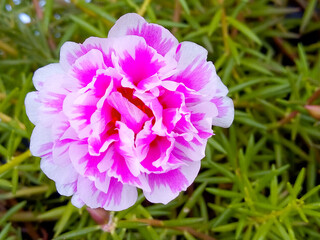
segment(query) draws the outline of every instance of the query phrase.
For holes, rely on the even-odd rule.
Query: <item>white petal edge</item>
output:
[[[212,73],[208,82],[199,92],[204,95],[211,97],[216,96],[224,96],[228,93],[228,89],[222,82],[220,78],[216,73],[216,70],[214,65],[211,61],[207,61],[208,51],[203,47],[195,43],[186,41],[180,43],[180,48],[178,51],[178,64],[177,68],[179,72],[183,72],[188,66],[193,65],[196,67],[201,67],[201,62],[204,62],[211,71]],[[195,64],[192,62],[197,59]],[[193,67],[191,71],[196,68]]]
[[[107,193],[102,192],[95,187],[93,182],[87,178],[79,176],[77,188],[77,193],[76,193],[79,197],[85,204],[91,208],[96,208],[101,207],[106,210],[115,211],[120,211],[128,208],[133,205],[136,201],[138,195],[135,187],[127,185],[123,185],[119,182],[113,182],[118,180],[113,179],[112,184],[110,181],[109,189]],[[115,192],[118,188],[120,183],[122,186],[121,196],[116,196],[113,194],[118,194]],[[120,197],[120,203],[115,203],[114,197]]]
[[[219,117],[219,114],[217,117],[213,118],[212,125],[221,127],[226,128],[230,127],[234,119],[234,105],[232,99],[228,97],[223,97],[222,99],[223,103],[221,105],[222,107],[226,107],[227,109],[227,111],[225,115],[221,117]],[[219,112],[219,108],[218,106],[218,110]]]
[[[106,204],[102,207],[106,210],[113,211],[120,211],[128,208],[132,206],[136,202],[138,195],[137,190],[135,187],[127,185],[123,185],[123,187],[121,195],[121,200],[120,204],[116,205],[112,202],[111,204]]]
[[[60,53],[60,59],[59,63],[60,63],[62,68],[66,71],[70,69],[70,68],[77,59],[86,53],[87,52],[83,49],[81,44],[73,42],[67,41],[61,46]]]
[[[79,195],[80,194],[75,193],[72,197],[71,199],[71,203],[76,207],[78,208],[82,208],[85,204],[81,199]]]
[[[144,194],[147,200],[154,203],[159,203],[166,204],[173,200],[174,199],[179,195],[180,191],[173,193],[168,185],[155,185],[154,189],[152,192],[148,192],[144,191]],[[184,175],[188,182],[187,186],[180,190],[182,191],[186,191],[186,190],[193,182],[198,174],[199,170],[200,170],[201,162],[191,162],[187,164],[189,165],[182,166],[180,169],[181,173]]]
[[[31,92],[27,94],[25,100],[25,105],[26,113],[30,121],[35,125],[36,125],[39,120],[39,115],[40,117],[39,110],[39,109],[41,105],[38,92]]]
[[[63,183],[71,183],[76,181],[78,177],[78,174],[74,169],[70,161],[69,165],[64,166],[60,166],[54,163],[50,155],[49,157],[45,157],[41,159],[40,166],[41,170],[46,174],[46,176],[56,182]]]
[[[42,89],[45,82],[48,81],[56,81],[56,80],[55,76],[58,75],[64,74],[64,72],[59,63],[52,63],[36,70],[33,76],[33,83],[35,87],[37,90],[41,90]]]
[[[115,24],[110,30],[108,34],[108,37],[121,37],[127,35],[128,28],[129,29],[131,29],[139,27],[137,26],[142,26],[142,24],[146,23],[145,19],[137,14],[133,13],[129,13],[124,15],[117,20]]]
[[[41,157],[47,154],[52,152],[53,141],[52,139],[51,128],[45,127],[40,124],[38,124],[34,129],[31,136],[30,141],[30,150],[33,156],[36,156]]]

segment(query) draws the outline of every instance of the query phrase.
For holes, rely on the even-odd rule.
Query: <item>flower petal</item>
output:
[[[111,178],[108,177],[106,173],[107,172],[105,172],[98,174],[96,177],[96,178],[90,180],[93,180],[96,188],[101,191],[105,193],[107,193],[108,192]]]
[[[51,155],[44,157],[41,159],[40,166],[42,170],[48,177],[56,182],[63,183],[72,183],[76,181],[78,177],[78,173],[74,170],[72,164],[59,165],[54,162]]]
[[[148,148],[148,152],[145,158],[141,161],[141,165],[148,173],[153,172],[161,172],[168,169],[166,169],[166,164],[170,156],[172,150],[174,146],[174,139],[171,139],[167,137],[163,137],[155,136],[155,137],[152,142],[148,143],[146,147],[144,148]]]
[[[79,194],[77,192],[72,196],[71,201],[71,203],[76,207],[78,208],[82,208],[85,204],[81,199]]]
[[[82,56],[77,59],[72,66],[69,71],[69,74],[79,81],[79,86],[83,87],[87,86],[89,83],[93,81],[93,79],[96,75],[98,69],[107,69],[107,66],[105,65],[102,53],[98,50],[97,49],[93,49],[89,51],[89,52]]]
[[[73,195],[76,191],[77,187],[77,182],[69,183],[62,183],[56,182],[56,186],[58,193],[65,196],[69,196]]]
[[[41,106],[41,104],[39,98],[39,93],[37,92],[31,92],[27,94],[25,100],[26,113],[30,121],[35,125],[38,123],[40,115],[39,113],[39,109]]]
[[[118,19],[114,26],[109,31],[108,37],[121,37],[127,35],[135,35],[143,37],[146,41],[148,45],[155,49],[160,54],[164,56],[169,50],[178,44],[177,40],[168,30],[161,26],[156,24],[150,24],[145,21],[142,17],[137,14],[131,13],[125,15]]]
[[[234,105],[232,100],[228,97],[216,97],[211,100],[211,102],[215,104],[217,108],[218,111],[218,115],[212,119],[212,125],[227,128],[232,124],[234,117]]]
[[[96,110],[96,106],[99,99],[94,95],[92,91],[88,91],[82,94],[77,92],[69,94],[66,98],[63,104],[63,110],[64,114],[68,117],[71,127],[76,131],[80,139],[87,138],[91,134],[92,128],[90,124],[91,116]]]
[[[187,161],[201,161],[201,160],[205,155],[205,151],[207,140],[205,139],[201,139],[199,140],[194,137],[193,139],[189,140],[187,140],[183,137],[177,137],[175,143],[175,147],[172,151],[172,155],[173,153],[177,159],[183,159]]]
[[[61,195],[70,196],[76,191],[76,185],[78,177],[78,175],[71,164],[64,164],[64,166],[58,165],[54,163],[52,158],[49,154],[49,156],[43,157],[41,160],[40,166],[42,170],[48,177],[56,182],[56,186],[58,191]]]
[[[41,90],[43,89],[44,83],[49,82],[55,82],[57,79],[56,75],[60,76],[66,74],[59,63],[52,63],[36,70],[33,76],[33,83],[36,89],[40,91]]]
[[[199,162],[192,162],[185,166],[183,166],[178,169],[172,170],[166,173],[158,174],[148,174],[148,180],[151,188],[151,192],[144,191],[144,195],[150,202],[167,204],[170,201],[177,197],[181,191],[185,191],[192,183],[197,175],[199,171],[201,163]]]
[[[135,152],[135,148],[134,141],[135,135],[133,131],[127,127],[124,123],[120,122],[116,122],[116,126],[119,132],[119,140],[115,145],[117,146],[118,150],[118,151],[124,158],[128,167],[128,168],[132,174],[136,177],[140,174],[140,165],[137,157]]]
[[[54,163],[59,165],[62,166],[72,165],[70,159],[69,154],[70,140],[64,140],[60,141],[55,141],[53,145],[52,152],[52,158]]]
[[[77,193],[79,197],[85,204],[91,208],[96,208],[101,207],[107,210],[118,211],[125,209],[133,205],[137,198],[137,192],[135,187],[124,185],[116,180],[115,178],[111,178],[110,181],[108,191],[107,193],[100,191],[95,187],[94,183],[87,178],[83,177],[79,177],[77,188]]]
[[[115,49],[117,49],[114,59],[114,63],[119,72],[123,73],[126,77],[122,82],[123,87],[129,87],[133,88],[134,86],[147,88],[151,81],[160,84],[157,78],[150,78],[151,77],[156,74],[160,76],[166,72],[169,66],[166,65],[165,58],[157,53],[155,50],[147,45],[144,39],[136,36],[127,36],[118,40],[115,45]],[[149,78],[148,82],[142,82]]]
[[[79,58],[83,55],[87,53],[87,50],[80,44],[72,42],[66,42],[61,46],[60,53],[60,63],[62,67],[65,71],[69,70],[71,67],[76,61]]]
[[[81,175],[89,177],[96,177],[100,173],[97,167],[97,166],[101,161],[105,161],[112,162],[112,160],[110,159],[105,159],[105,154],[98,156],[91,156],[88,151],[88,146],[85,141],[83,142],[75,142],[71,144],[70,143],[69,152],[70,159],[76,171]]]
[[[69,81],[59,64],[51,64],[39,69],[35,73],[33,77],[34,85],[39,91],[27,95],[25,101],[27,113],[31,121],[36,124],[40,123],[46,126],[50,126],[55,120],[57,114],[58,114],[62,111],[62,107],[63,101],[65,97],[68,92],[63,83]]]
[[[202,47],[201,46],[191,42],[182,42],[178,47],[176,56],[178,65],[177,66],[177,73],[169,79],[175,81],[179,83],[183,83],[187,87],[197,91],[202,94],[206,96],[214,96],[214,94],[218,93],[222,96],[227,94],[228,90],[222,83],[220,79],[216,73],[215,68],[212,62],[207,62],[207,50]]]
[[[72,140],[79,140],[77,133],[74,130],[70,125],[68,118],[67,118],[63,112],[61,112],[52,124],[52,130],[53,138],[60,141],[66,140],[70,140],[66,142],[70,142]]]
[[[32,133],[30,140],[30,150],[33,156],[42,157],[52,152],[53,142],[51,131],[51,129],[43,126],[44,125],[37,124],[39,125],[36,125]]]
[[[108,103],[120,113],[121,117],[121,121],[124,123],[131,129],[136,133],[141,130],[143,124],[147,119],[148,118],[146,114],[127,99],[123,97],[121,93],[117,92],[113,92],[108,98]]]
[[[109,38],[105,38],[91,37],[87,39],[86,39],[82,45],[84,46],[87,51],[89,51],[93,49],[97,49],[98,50],[102,53],[104,62],[107,67],[114,67],[113,63],[112,62],[112,54],[114,51],[114,45],[117,40],[118,39]]]
[[[109,177],[113,177],[119,180],[121,183],[130,185],[141,188],[141,189],[148,190],[150,189],[148,185],[146,180],[146,176],[144,174],[140,174],[137,178],[131,172],[124,157],[117,152],[119,151],[114,151],[114,153],[112,157],[112,161],[113,161],[112,165],[108,170],[107,172]]]

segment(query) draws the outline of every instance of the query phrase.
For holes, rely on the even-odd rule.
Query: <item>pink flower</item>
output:
[[[213,64],[206,61],[207,51],[199,45],[189,42],[179,43],[171,33],[161,26],[147,23],[143,18],[136,14],[126,14],[119,19],[110,31],[107,39],[91,37],[82,44],[67,42],[62,46],[59,63],[50,64],[35,71],[33,82],[37,91],[29,93],[25,99],[26,111],[31,122],[35,124],[31,139],[30,148],[33,155],[41,157],[41,168],[48,177],[56,182],[57,191],[62,195],[72,196],[72,203],[78,207],[86,205],[92,208],[102,207],[107,210],[123,210],[134,204],[137,198],[137,188],[142,189],[146,198],[153,203],[167,203],[176,197],[192,183],[199,172],[201,160],[204,156],[207,139],[213,135],[212,125],[225,127],[229,127],[233,120],[234,110],[232,100],[226,96],[228,91],[217,75]]]

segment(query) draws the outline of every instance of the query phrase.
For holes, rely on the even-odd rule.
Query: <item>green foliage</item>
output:
[[[319,121],[305,109],[304,105],[320,105],[320,46],[319,1],[313,0],[242,1],[234,0],[174,0],[111,0],[72,0],[70,4],[62,0],[30,1],[0,0],[0,162],[0,239],[183,239],[208,239],[227,240],[231,239],[276,240],[320,239],[320,217],[319,176],[320,136]],[[40,159],[32,157],[28,149],[29,140],[33,127],[25,115],[24,100],[26,93],[33,90],[32,75],[36,69],[49,63],[58,61],[60,47],[66,41],[82,42],[89,36],[106,37],[109,29],[119,17],[128,12],[139,12],[149,21],[160,24],[170,29],[180,41],[193,41],[207,48],[209,52],[208,58],[215,63],[218,74],[230,90],[229,96],[235,101],[235,121],[230,129],[214,128],[215,134],[209,141],[200,173],[189,190],[167,205],[149,204],[141,194],[135,206],[121,212],[110,213],[111,221],[106,232],[102,232],[100,226],[93,221],[86,209],[77,209],[70,203],[70,199],[57,194],[54,183],[41,172],[39,166]],[[18,19],[21,12],[31,16],[31,22],[24,24]],[[36,7],[37,1],[45,6]]]

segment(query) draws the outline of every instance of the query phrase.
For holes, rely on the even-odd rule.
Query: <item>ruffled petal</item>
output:
[[[53,82],[55,83],[57,79],[57,76],[60,76],[59,77],[65,74],[65,73],[60,64],[58,63],[52,63],[36,70],[33,76],[33,83],[36,89],[39,91],[43,89],[44,83],[49,82]]]
[[[137,14],[131,13],[125,15],[118,19],[114,26],[109,31],[108,37],[121,37],[127,35],[134,35],[138,36],[143,37],[148,45],[157,50],[158,53],[164,56],[167,52],[178,44],[177,40],[168,30],[161,26],[156,24],[150,24],[145,21],[142,17]]]
[[[112,159],[104,158],[106,154],[105,154],[98,156],[91,156],[88,151],[88,145],[84,142],[73,142],[75,143],[70,144],[69,151],[69,156],[73,166],[76,171],[81,175],[90,177],[94,177],[100,174],[100,173],[97,167],[100,162],[104,161],[112,163]]]
[[[232,124],[234,117],[234,105],[232,99],[231,99],[228,97],[216,97],[212,99],[211,102],[215,104],[216,108],[217,108],[218,114],[217,116],[213,118],[212,123],[212,125],[227,128]]]
[[[128,168],[133,176],[137,177],[140,173],[140,164],[138,158],[136,154],[134,142],[135,135],[133,131],[129,128],[122,122],[116,122],[116,126],[118,130],[119,134],[119,141],[115,144],[117,147],[118,152],[122,155],[125,160],[128,167]]]
[[[115,122],[121,119],[121,116],[118,111],[109,105],[107,99],[112,91],[114,85],[112,79],[108,78],[98,78],[94,85],[95,89],[94,90],[96,93],[104,88],[104,94],[96,104],[97,108],[90,118],[90,123],[92,130],[92,132],[88,138],[89,150],[90,155],[100,155],[100,153],[105,151],[111,143],[118,140],[118,136],[115,127]],[[105,79],[107,81],[101,81]],[[99,90],[96,88],[100,88]]]
[[[70,125],[77,133],[80,139],[87,138],[91,134],[92,128],[90,124],[92,114],[96,111],[97,107],[97,103],[99,99],[94,95],[92,91],[88,91],[84,93],[70,93],[66,98],[63,104],[63,110],[64,114],[69,118]]]
[[[80,44],[72,42],[66,42],[61,46],[60,53],[60,61],[59,61],[62,67],[65,71],[69,70],[71,67],[76,61],[76,60],[82,56],[87,53],[87,50]]]
[[[56,186],[58,191],[61,195],[70,196],[76,191],[77,182],[78,176],[77,172],[73,168],[72,164],[65,164],[62,166],[55,163],[50,155],[49,156],[43,157],[41,160],[40,166],[42,170],[48,177],[56,182]]]
[[[39,108],[41,107],[41,103],[39,99],[39,93],[37,92],[31,92],[27,94],[25,100],[26,113],[30,121],[35,125],[38,123],[40,117]]]
[[[91,37],[87,39],[86,39],[82,45],[88,51],[95,49],[99,50],[102,54],[103,56],[104,64],[108,67],[114,67],[113,63],[112,62],[112,53],[114,53],[115,52],[114,47],[114,45],[117,40],[118,39],[109,38],[105,38]]]
[[[151,188],[151,192],[144,191],[144,195],[150,202],[157,203],[161,203],[166,204],[178,196],[181,191],[185,191],[192,183],[197,175],[199,171],[201,163],[199,162],[193,162],[181,167],[177,169],[169,171],[170,172],[159,174],[148,174],[148,180]]]
[[[82,208],[85,204],[81,199],[79,194],[77,192],[72,196],[71,201],[71,203],[76,207],[78,208]]]
[[[172,131],[175,127],[177,123],[181,118],[182,116],[179,111],[178,109],[171,108],[169,109],[164,109],[163,112],[163,124],[166,126],[168,133],[171,133]]]
[[[196,91],[206,96],[214,96],[217,92],[221,96],[227,94],[228,90],[222,83],[219,77],[217,76],[214,65],[210,62],[207,62],[207,50],[202,47],[201,46],[191,42],[181,42],[177,48],[176,53],[177,51],[176,57],[178,65],[177,66],[177,73],[169,79],[183,84],[187,87]]]
[[[216,105],[211,102],[208,102],[204,101],[200,103],[191,107],[189,107],[190,112],[191,110],[191,115],[190,120],[195,128],[198,130],[198,136],[204,139],[207,139],[213,135],[212,126],[212,119],[218,116],[218,111]]]
[[[111,106],[118,111],[121,117],[121,122],[125,123],[126,125],[136,133],[141,130],[142,126],[144,123],[148,118],[146,114],[141,110],[133,104],[129,102],[129,100],[125,98],[119,92],[115,92],[111,94],[110,95],[108,99],[107,99],[110,106]]]
[[[37,124],[39,125],[36,125],[32,133],[30,140],[30,150],[33,156],[42,157],[52,152],[53,142],[51,131],[51,129],[43,126],[44,125]]]
[[[69,196],[73,195],[76,191],[77,187],[77,182],[69,183],[62,183],[56,182],[56,186],[57,190],[60,195]]]
[[[87,86],[90,82],[92,82],[95,76],[96,76],[97,70],[102,69],[107,69],[107,67],[104,62],[103,55],[100,51],[96,49],[93,49],[89,51],[89,52],[82,56],[77,59],[72,66],[69,71],[69,74],[73,77],[78,81],[80,86],[83,87]]]
[[[56,182],[63,183],[72,183],[76,181],[78,177],[78,174],[74,169],[69,159],[69,164],[61,165],[56,164],[53,160],[52,156],[50,154],[49,156],[43,157],[41,160],[40,165],[41,169],[48,177]]]
[[[167,170],[167,168],[166,164],[170,156],[171,152],[174,147],[174,139],[166,138],[168,137],[163,137],[155,136],[155,137],[152,142],[146,144],[145,146],[148,150],[148,152],[145,158],[141,161],[141,165],[147,173],[154,172],[162,172],[166,170]]]
[[[60,165],[58,166],[63,166],[72,165],[70,159],[69,154],[70,140],[62,140],[60,141],[55,141],[53,145],[52,152],[52,158],[54,163]]]
[[[96,208],[101,207],[105,209],[105,210],[118,211],[128,208],[134,204],[137,198],[137,191],[135,187],[124,185],[114,178],[110,179],[109,187],[107,193],[104,192],[97,189],[93,182],[87,178],[83,177],[79,177],[77,188],[77,194],[82,201],[91,208]],[[75,199],[75,203],[81,203],[79,200]]]
[[[94,181],[95,186],[98,190],[103,192],[106,193],[108,192],[111,179],[107,176],[106,172],[104,172],[99,174],[94,178],[90,177],[92,178],[90,180]]]
[[[151,188],[149,186],[147,183],[145,174],[141,174],[137,177],[133,175],[129,168],[125,158],[121,155],[119,154],[117,150],[116,149],[113,153],[112,160],[113,162],[111,166],[108,170],[107,173],[109,177],[113,177],[119,180],[121,183],[126,184],[133,186],[138,187],[147,191]]]
[[[157,53],[154,49],[147,45],[144,39],[140,37],[134,36],[127,36],[122,38],[121,38],[115,43],[114,48],[117,50],[113,58],[114,64],[117,70],[125,76],[121,83],[123,87],[137,88],[145,91],[148,86],[149,85],[153,86],[153,82],[160,84],[159,77],[166,73],[168,68],[171,69],[170,65],[167,65],[164,57]],[[153,77],[156,73],[158,77]],[[148,79],[146,83],[146,79]]]
[[[77,133],[74,130],[70,125],[70,123],[69,121],[63,112],[61,112],[52,124],[52,134],[54,139],[61,141],[66,140],[70,140],[66,142],[68,142],[72,140],[79,140]]]
[[[203,159],[205,155],[205,151],[207,140],[205,139],[197,139],[195,136],[194,138],[190,140],[186,140],[185,138],[181,137],[177,137],[175,143],[175,147],[172,151],[172,153],[176,158],[181,159],[185,161],[201,161],[202,157]]]
[[[63,83],[68,81],[69,79],[65,74],[61,68],[59,64],[51,64],[39,69],[35,73],[33,78],[34,84],[39,91],[38,92],[30,93],[27,96],[25,100],[26,109],[28,116],[33,123],[36,124],[40,123],[44,125],[49,127],[55,120],[57,115],[62,111],[62,107],[64,99],[68,92]]]

